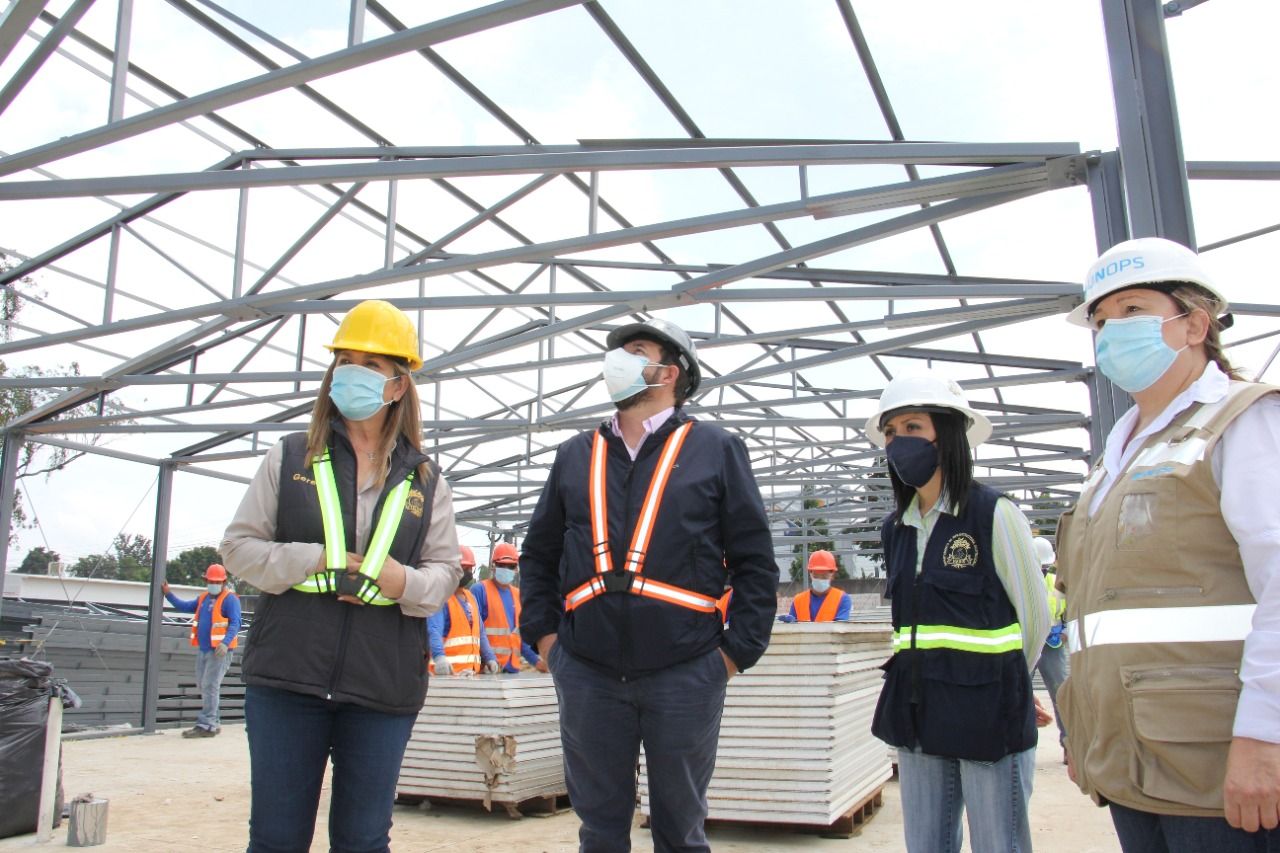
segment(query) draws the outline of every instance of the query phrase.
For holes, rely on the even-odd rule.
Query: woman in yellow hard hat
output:
[[[421,367],[416,329],[405,314],[386,301],[370,300],[358,304],[344,319],[330,345],[334,359],[322,381],[307,432],[288,435],[269,451],[224,536],[221,549],[227,568],[263,591],[256,608],[242,667],[252,783],[249,851],[309,850],[326,762],[333,761],[330,842],[332,849],[387,850],[398,767],[427,687],[425,618],[440,608],[462,577],[450,490],[436,465],[422,453],[419,399],[411,372]]]

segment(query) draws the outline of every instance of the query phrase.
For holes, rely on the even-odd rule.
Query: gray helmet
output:
[[[700,383],[700,373],[694,344],[688,333],[670,321],[656,317],[642,323],[633,323],[617,327],[608,334],[606,341],[608,349],[615,349],[638,337],[647,337],[655,339],[667,345],[676,352],[677,365],[682,368],[688,378],[689,385],[687,395],[692,398]]]

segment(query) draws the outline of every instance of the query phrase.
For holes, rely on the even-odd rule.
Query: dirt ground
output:
[[[249,807],[247,747],[242,726],[226,726],[217,739],[183,740],[175,729],[156,734],[66,741],[64,745],[64,786],[68,797],[89,792],[109,800],[107,842],[95,849],[110,853],[166,853],[190,848],[217,853],[245,850]],[[576,850],[577,819],[572,812],[513,820],[500,810],[489,814],[477,808],[396,806],[391,848],[399,853],[562,853]],[[1053,734],[1041,738],[1031,805],[1033,840],[1037,853],[1115,853],[1119,848],[1106,811],[1096,808],[1069,782]],[[736,827],[713,827],[709,834],[713,848],[720,853],[779,851],[902,851],[902,817],[896,781],[885,787],[882,808],[849,839],[830,839],[793,832]],[[66,821],[48,844],[38,845],[32,835],[0,840],[0,852],[66,846]],[[328,784],[312,852],[328,850],[326,824]],[[631,841],[636,851],[652,850],[650,838],[637,819]]]

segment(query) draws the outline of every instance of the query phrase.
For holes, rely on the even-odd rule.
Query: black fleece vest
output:
[[[260,596],[241,671],[247,684],[274,687],[397,714],[417,713],[423,703],[427,686],[425,619],[403,615],[399,606],[352,605],[338,601],[334,595],[307,593],[291,589],[277,595]],[[279,480],[276,541],[324,543],[324,530],[304,433],[286,436]],[[428,461],[429,478],[425,484],[415,479],[389,554],[405,566],[413,566],[430,526],[432,501],[440,469]],[[349,551],[355,552],[355,460],[343,430],[335,423],[331,456]],[[419,463],[427,460],[402,441],[394,449],[391,468],[372,522],[375,530],[388,494]]]

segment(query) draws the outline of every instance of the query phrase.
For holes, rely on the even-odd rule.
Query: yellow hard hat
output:
[[[341,349],[385,355],[407,359],[411,370],[418,370],[424,362],[419,354],[417,333],[413,324],[402,310],[383,300],[366,300],[355,306],[343,319],[332,342],[325,347],[331,351]]]

